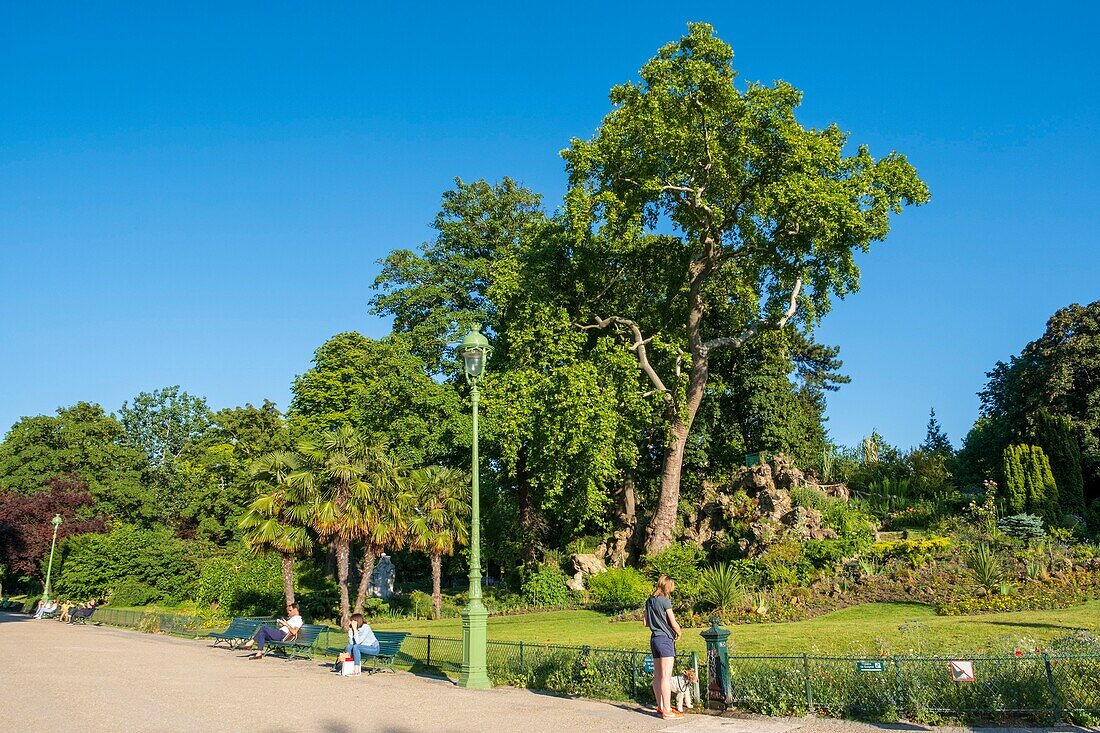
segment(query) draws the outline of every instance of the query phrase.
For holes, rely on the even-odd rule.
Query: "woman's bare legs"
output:
[[[671,678],[675,660],[675,657],[655,657],[654,662],[654,680],[653,685],[658,708],[666,712],[671,710]]]

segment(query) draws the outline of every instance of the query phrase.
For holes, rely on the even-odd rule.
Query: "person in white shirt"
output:
[[[351,616],[348,631],[349,642],[344,652],[352,654],[354,660],[355,674],[361,674],[361,662],[363,654],[374,655],[378,653],[380,648],[379,643],[370,626],[366,624],[363,615],[358,613]]]
[[[265,625],[260,628],[247,648],[255,647],[257,651],[248,659],[258,659],[262,658],[265,643],[269,641],[285,641],[296,637],[304,622],[299,613],[298,603],[291,603],[287,605],[287,620],[278,619],[278,628],[273,628]]]

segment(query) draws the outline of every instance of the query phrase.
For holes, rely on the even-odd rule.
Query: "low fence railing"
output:
[[[774,715],[801,715],[813,713],[834,717],[880,720],[951,718],[1020,717],[1046,721],[1100,715],[1100,654],[1028,653],[1017,656],[976,656],[972,657],[896,656],[871,659],[835,656],[730,656],[730,706],[746,712]],[[488,673],[494,683],[609,700],[651,701],[652,664],[645,651],[523,642],[488,641]],[[195,637],[227,627],[226,619],[98,608],[93,620],[104,624]],[[435,635],[408,635],[395,664],[415,672],[457,675],[461,669],[462,639]],[[708,684],[706,665],[700,665],[694,652],[679,653],[674,673],[690,668],[696,671],[705,697]],[[328,626],[317,639],[316,650],[339,649],[346,643],[346,632]]]
[[[844,657],[784,656],[762,657],[740,656],[730,658],[732,705],[744,711],[775,715],[821,714],[839,718],[866,718],[879,720],[1010,716],[1057,720],[1072,714],[1100,714],[1100,655],[1032,653],[1018,656],[947,657],[897,656],[874,659]]]

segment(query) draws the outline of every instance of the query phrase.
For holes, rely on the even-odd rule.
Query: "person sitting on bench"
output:
[[[48,601],[40,606],[34,617],[36,619],[51,618],[58,612],[60,605],[56,600]]]
[[[360,674],[362,665],[362,654],[377,655],[380,649],[379,643],[370,626],[366,624],[363,615],[356,613],[351,616],[348,631],[349,642],[344,651],[353,655],[354,661],[355,674]]]
[[[262,658],[265,643],[269,641],[287,641],[296,637],[304,622],[299,613],[298,603],[291,603],[287,605],[287,620],[278,619],[279,628],[273,628],[265,625],[260,628],[246,647],[250,649],[254,647],[258,651],[254,654],[249,656],[249,659],[258,659]]]

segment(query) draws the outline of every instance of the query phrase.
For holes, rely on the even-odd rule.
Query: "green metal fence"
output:
[[[872,659],[814,656],[730,656],[732,705],[742,711],[774,715],[803,715],[811,712],[832,717],[889,720],[899,719],[1021,717],[1047,721],[1074,718],[1077,714],[1100,716],[1100,655],[1029,653],[1019,656],[969,657],[975,681],[954,681],[950,664],[959,657],[899,656]],[[489,641],[487,658],[490,678],[496,683],[601,699],[650,701],[652,676],[645,651],[521,642]],[[93,622],[198,638],[227,627],[228,620],[173,614],[160,614],[104,608],[96,610]],[[415,672],[455,676],[461,671],[462,639],[435,635],[408,635],[395,664]],[[328,626],[317,639],[316,652],[344,648],[347,633]],[[680,653],[674,670],[696,669],[704,695],[707,688],[706,665],[699,665],[694,652]]]
[[[782,656],[766,657],[730,657],[732,704],[740,710],[776,715],[800,715],[812,712],[838,718],[855,717],[888,720],[901,718],[1018,716],[1057,720],[1071,713],[1100,714],[1100,655],[1057,655],[1044,653],[1002,657],[891,657],[872,660],[842,657]],[[974,681],[956,681],[952,672],[952,661],[970,662]]]

